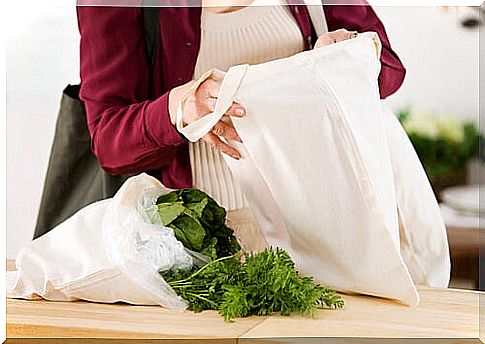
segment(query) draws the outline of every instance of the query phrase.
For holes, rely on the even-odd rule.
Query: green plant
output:
[[[187,248],[193,251],[201,253],[212,260],[222,257],[231,255],[239,251],[240,247],[236,239],[232,230],[225,225],[226,214],[226,210],[218,205],[212,198],[202,191],[197,189],[182,189],[160,196],[157,200],[157,212],[163,225],[172,228],[177,239]]]
[[[277,312],[286,315],[297,313],[313,315],[318,307],[325,305],[331,308],[343,308],[343,300],[331,289],[314,284],[312,277],[300,277],[295,269],[295,265],[286,251],[280,248],[270,248],[255,254],[242,252],[232,230],[225,225],[226,211],[205,193],[197,189],[182,189],[165,194],[157,199],[155,223],[161,223],[165,226],[172,228],[177,239],[189,250],[203,254],[209,258],[208,262],[204,261],[194,265],[191,270],[159,270],[160,274],[176,293],[188,302],[190,310],[197,312],[210,309],[219,311],[226,321],[232,321],[233,318],[254,315],[267,315]]]
[[[232,321],[233,318],[254,315],[268,315],[278,312],[283,315],[297,313],[314,316],[318,306],[325,305],[330,308],[342,308],[344,304],[343,300],[331,289],[314,284],[312,277],[301,277],[295,269],[295,265],[286,251],[280,248],[274,249],[270,248],[256,254],[244,253],[223,257],[209,263],[195,271],[180,271],[175,274],[164,276],[172,288],[183,298],[188,301],[190,310],[197,312],[210,309],[219,311],[226,321]]]
[[[427,173],[430,178],[437,178],[449,175],[465,167],[469,160],[478,156],[478,151],[480,135],[474,123],[470,122],[463,123],[451,116],[439,116],[434,114],[414,115],[407,109],[398,113],[398,118],[409,137]]]

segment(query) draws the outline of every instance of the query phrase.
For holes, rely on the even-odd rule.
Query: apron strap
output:
[[[307,7],[308,12],[316,34],[317,34],[317,37],[327,32],[328,32],[328,27],[324,13],[324,7],[321,0],[304,0]]]

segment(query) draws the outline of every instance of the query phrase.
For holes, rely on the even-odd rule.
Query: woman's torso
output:
[[[252,5],[232,12],[216,13],[203,8],[201,16],[201,36],[200,47],[194,73],[194,78],[198,78],[207,70],[214,68],[226,71],[232,66],[245,63],[256,64],[293,55],[303,50],[305,45],[301,32],[294,18],[286,6],[259,6],[254,2]],[[189,144],[189,153],[192,172],[193,186],[204,190],[223,206],[230,210],[243,208],[247,205],[240,187],[233,178],[220,152],[214,150],[204,141]]]

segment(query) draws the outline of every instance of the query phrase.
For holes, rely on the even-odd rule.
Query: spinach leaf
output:
[[[171,203],[162,203],[157,205],[158,211],[158,213],[164,226],[167,226],[180,215],[184,212],[185,208],[182,204],[182,202],[175,202]]]
[[[177,191],[175,191],[159,196],[156,203],[158,204],[165,203],[172,203],[182,201],[181,197],[179,196],[179,192]]]
[[[200,222],[195,219],[194,218],[184,214],[176,218],[172,223],[172,225],[184,232],[183,233],[188,245],[183,244],[188,248],[197,252],[200,252],[202,249],[202,244],[206,233]]]
[[[218,205],[211,197],[202,191],[197,189],[180,189],[161,196],[157,199],[158,212],[163,224],[173,229],[177,238],[186,247],[191,250],[204,254],[213,259],[234,254],[241,249],[231,229],[225,225],[226,214],[226,210]]]
[[[179,228],[173,224],[172,223],[169,227],[173,229],[174,231],[175,236],[184,246],[185,247],[189,249],[193,249],[189,240],[186,238],[184,230],[183,230]]]
[[[213,260],[217,259],[217,253],[216,246],[218,242],[217,238],[215,237],[211,237],[208,243],[206,241],[203,245],[204,248],[202,249],[201,253],[207,256]]]
[[[201,201],[196,203],[189,203],[184,206],[189,210],[192,211],[197,218],[201,218],[203,214],[203,212],[205,208],[208,203],[208,199],[206,198]]]

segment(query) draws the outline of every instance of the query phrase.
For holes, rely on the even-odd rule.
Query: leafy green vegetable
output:
[[[183,214],[175,219],[169,226],[178,229],[183,232],[187,242],[182,242],[184,246],[191,250],[198,252],[202,251],[202,246],[203,242],[206,232],[198,220],[190,216]]]
[[[283,315],[288,315],[295,313],[314,315],[318,306],[325,305],[330,308],[342,308],[344,304],[342,299],[332,290],[318,285],[314,285],[313,278],[299,276],[291,259],[287,252],[280,248],[274,249],[270,248],[255,254],[245,253],[241,255],[233,255],[220,258],[211,262],[194,272],[186,271],[170,274],[164,276],[174,290],[183,298],[188,301],[190,310],[197,312],[210,309],[218,310],[227,322],[237,317],[244,317],[252,315],[267,315],[277,312]]]
[[[325,305],[331,308],[343,308],[343,301],[333,290],[314,284],[312,277],[300,277],[295,269],[295,265],[286,251],[280,248],[266,250],[257,254],[242,253],[232,230],[225,225],[226,211],[204,192],[196,189],[185,189],[171,192],[158,198],[157,203],[157,210],[163,225],[172,228],[177,239],[188,249],[209,257],[211,261],[196,265],[190,271],[180,270],[161,271],[162,276],[181,297],[188,301],[190,310],[197,312],[209,309],[217,310],[229,322],[235,318],[253,315],[267,315],[277,312],[286,315],[297,313],[314,315],[317,307]]]
[[[203,216],[203,212],[205,208],[208,203],[208,199],[207,198],[197,203],[190,203],[186,204],[186,208],[192,212],[196,217],[200,218]]]
[[[212,198],[202,191],[197,189],[182,189],[160,196],[157,200],[157,210],[163,225],[173,229],[176,237],[185,247],[193,251],[201,253],[207,256],[213,260],[222,257],[232,255],[241,249],[234,235],[232,230],[225,225],[226,212],[224,208],[220,207]]]
[[[181,201],[180,197],[179,196],[179,192],[177,191],[175,191],[159,196],[156,203],[158,204],[165,203],[172,203],[176,202]]]
[[[164,226],[168,226],[173,221],[180,215],[184,212],[185,208],[182,204],[182,202],[176,202],[172,203],[162,203],[157,205],[158,211],[159,214],[161,219]]]
[[[201,250],[200,254],[201,253],[205,255],[205,256],[212,257],[217,257],[217,252],[216,247],[218,240],[217,242],[217,238],[213,237],[212,237],[209,242],[208,244],[204,245],[205,248]]]

